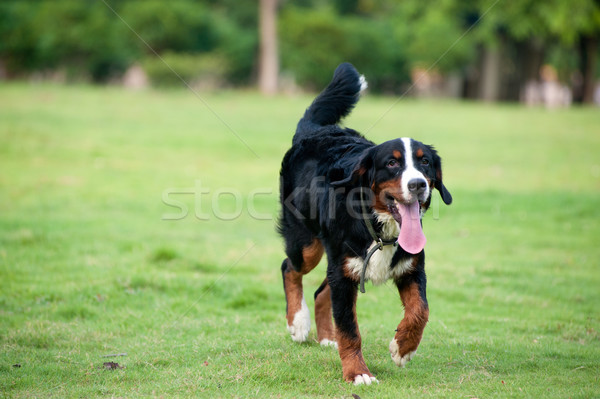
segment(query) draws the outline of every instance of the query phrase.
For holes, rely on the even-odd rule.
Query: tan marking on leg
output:
[[[354,382],[356,376],[365,374],[372,378],[374,376],[369,370],[364,360],[362,353],[360,336],[354,339],[349,338],[338,331],[337,335],[338,349],[342,364],[343,378],[349,382]]]
[[[343,378],[349,382],[355,382],[356,377],[364,374],[370,377],[374,377],[367,367],[362,354],[362,341],[358,327],[356,311],[356,299],[355,301],[352,310],[355,326],[356,324],[356,337],[349,337],[348,335],[336,328],[336,340],[338,344],[338,350],[342,364]]]
[[[292,265],[288,263],[288,269],[285,274],[284,279],[287,304],[287,313],[288,325],[291,324],[296,313],[300,310],[302,302],[303,294],[302,277],[317,266],[323,254],[324,249],[319,239],[314,239],[310,245],[303,248],[302,252],[303,258],[303,262],[300,268],[300,272],[296,271]]]
[[[312,243],[308,246],[304,247],[302,251],[303,259],[303,263],[301,266],[301,273],[306,274],[316,267],[320,261],[324,252],[324,248],[320,240],[314,239]]]
[[[292,269],[291,266],[287,266],[289,270],[285,272],[284,280],[285,292],[287,304],[287,312],[286,317],[289,325],[291,325],[296,314],[301,308],[303,295],[302,282],[302,274]]]
[[[398,326],[396,334],[390,345],[390,351],[393,359],[399,366],[403,366],[412,356],[416,350],[422,338],[424,329],[428,321],[429,311],[427,306],[423,301],[419,292],[419,287],[417,283],[413,283],[399,292],[405,309],[404,317]]]
[[[304,299],[303,292],[302,277],[317,266],[323,254],[324,249],[319,239],[314,239],[311,244],[302,249],[303,261],[299,271],[296,271],[288,258],[288,264],[286,272],[284,274],[284,282],[287,305],[286,317],[289,330],[294,340],[301,342],[307,338],[310,327],[310,315]]]
[[[329,285],[326,285],[324,289],[319,293],[315,299],[315,317],[318,341],[321,343],[324,339],[330,342],[334,342],[336,338],[332,318],[331,297],[331,293]]]

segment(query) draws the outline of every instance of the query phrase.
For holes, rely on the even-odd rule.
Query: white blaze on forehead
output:
[[[413,179],[421,179],[426,180],[424,175],[419,171],[416,168],[414,164],[414,156],[412,148],[412,138],[401,138],[404,145],[405,151],[405,168],[402,174],[402,194],[405,200],[408,201],[412,198],[408,189],[408,183]],[[427,186],[427,191],[424,196],[424,198],[428,198],[429,194],[429,187]]]

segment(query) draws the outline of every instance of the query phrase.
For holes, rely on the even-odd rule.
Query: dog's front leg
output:
[[[404,367],[414,356],[421,340],[425,326],[428,321],[429,311],[426,296],[426,278],[422,261],[419,268],[410,275],[404,276],[396,282],[404,308],[404,317],[397,328],[395,336],[390,343],[389,348],[392,359],[399,367]]]
[[[335,272],[328,272],[328,278],[331,291],[333,314],[336,327],[336,338],[338,345],[338,349],[342,364],[343,376],[346,381],[352,382],[356,385],[361,384],[370,384],[377,381],[366,365],[362,354],[360,333],[358,328],[356,312],[357,283],[348,277],[341,275],[338,268]]]

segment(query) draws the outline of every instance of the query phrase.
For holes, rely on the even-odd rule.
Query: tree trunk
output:
[[[501,79],[501,49],[499,43],[495,48],[487,46],[483,49],[481,69],[480,92],[480,98],[486,101],[491,102],[499,100]]]
[[[540,75],[543,64],[545,52],[545,44],[540,38],[532,38],[525,41],[518,42],[516,45],[516,58],[517,82],[518,86],[517,91],[518,98],[523,102],[529,105],[533,105],[538,104],[542,101],[540,89],[541,77]]]
[[[544,58],[544,44],[540,39],[533,38],[521,44],[519,55],[521,63],[521,68],[523,76],[522,83],[526,83],[530,81],[540,81],[540,70],[543,64]]]
[[[593,103],[595,86],[595,77],[597,57],[597,38],[590,36],[582,36],[580,41],[581,49],[581,72],[583,80],[582,83],[582,96],[581,101],[585,104],[589,104]]]
[[[277,43],[277,10],[278,0],[260,0],[259,20],[260,40],[259,77],[259,88],[262,94],[271,95],[277,93],[278,81],[279,65]]]

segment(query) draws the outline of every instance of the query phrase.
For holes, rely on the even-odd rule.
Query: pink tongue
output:
[[[416,201],[412,204],[406,205],[398,203],[398,209],[402,219],[398,243],[405,251],[412,254],[416,254],[422,251],[426,243],[426,238],[422,230],[420,218],[420,206],[418,201]]]

